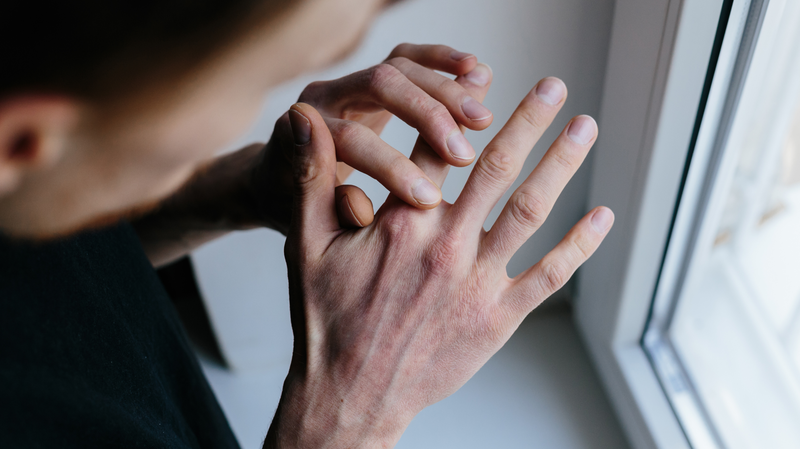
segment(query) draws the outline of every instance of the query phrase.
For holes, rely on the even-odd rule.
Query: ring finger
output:
[[[583,162],[597,136],[597,125],[590,116],[579,116],[571,120],[528,177],[514,192],[495,223],[482,242],[480,251],[481,257],[487,256],[504,266],[515,253],[545,221],[562,191]]]

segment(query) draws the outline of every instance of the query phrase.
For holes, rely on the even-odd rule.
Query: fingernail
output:
[[[344,195],[341,200],[342,207],[348,210],[351,216],[356,223],[360,227],[364,227],[361,221],[355,213],[353,209],[348,195]]]
[[[609,209],[604,207],[597,210],[594,214],[591,219],[592,226],[598,234],[603,234],[607,233],[611,226],[614,220],[614,213]]]
[[[455,130],[447,139],[447,144],[452,156],[457,159],[462,160],[472,160],[475,156],[475,151],[463,135],[459,130]]]
[[[429,205],[437,203],[441,198],[440,190],[429,181],[421,177],[412,188],[412,194],[415,200],[420,204],[425,205]]]
[[[492,71],[490,67],[485,64],[479,63],[473,70],[463,76],[469,81],[469,82],[477,86],[482,87],[487,85],[491,79],[492,75]]]
[[[564,84],[559,78],[549,77],[540,81],[536,88],[536,95],[549,105],[556,105],[562,101],[566,93],[566,89]]]
[[[493,115],[488,109],[475,99],[471,97],[467,96],[462,104],[462,110],[467,117],[474,121],[479,121],[487,119]]]
[[[453,51],[450,56],[452,59],[460,62],[474,56],[473,54],[456,51]]]
[[[295,145],[305,145],[311,140],[311,128],[310,121],[302,114],[294,109],[290,109],[289,113],[289,117]]]
[[[597,127],[594,119],[589,116],[583,115],[577,117],[570,123],[568,133],[569,138],[574,142],[580,145],[586,145],[595,137]]]

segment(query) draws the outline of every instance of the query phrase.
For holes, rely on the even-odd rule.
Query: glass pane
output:
[[[800,185],[798,177],[800,101],[798,97],[793,120],[784,132],[774,156],[761,142],[770,140],[767,135],[745,141],[729,194],[724,200],[724,211],[704,264],[692,267],[669,330],[669,336],[704,407],[726,448],[800,448],[800,279]],[[754,123],[751,134],[768,133],[772,127]],[[754,120],[771,121],[775,119],[761,116]]]
[[[669,317],[658,320],[659,329],[649,329],[645,342],[656,366],[666,357],[653,352],[665,345],[676,366],[674,376],[684,382],[699,411],[693,420],[688,420],[673,391],[671,398],[694,447],[719,446],[731,449],[758,448],[800,448],[800,1],[771,1],[741,95],[718,165],[708,172],[705,184],[707,202],[694,221],[694,237],[681,262],[686,271],[669,308]],[[710,427],[715,441],[699,444],[688,427],[699,420]],[[659,366],[663,383],[666,368]]]

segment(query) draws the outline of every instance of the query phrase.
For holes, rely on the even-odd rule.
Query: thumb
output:
[[[326,240],[324,236],[339,229],[335,205],[335,195],[337,162],[333,139],[321,115],[310,104],[298,103],[291,107],[288,113],[291,125],[294,142],[293,162],[294,202],[290,232],[299,232],[304,238],[305,243],[320,242]]]

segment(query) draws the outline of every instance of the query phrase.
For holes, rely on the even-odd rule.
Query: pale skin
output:
[[[530,176],[516,190],[489,232],[482,229],[487,215],[520,173],[524,160],[566,100],[566,86],[554,77],[539,81],[476,162],[465,188],[453,205],[441,201],[440,189],[450,165],[467,166],[476,156],[460,131],[486,129],[492,114],[480,105],[491,84],[491,70],[472,56],[444,46],[399,45],[382,64],[339,80],[311,85],[278,123],[270,141],[215,160],[213,154],[250,125],[266,90],[295,75],[331,63],[353,46],[383,3],[377,0],[306,0],[272,25],[251,33],[210,62],[188,82],[154,88],[113,104],[98,104],[61,95],[31,92],[0,99],[0,230],[26,239],[63,235],[156,201],[159,207],[135,221],[144,249],[156,265],[175,259],[200,244],[232,230],[268,226],[287,234],[286,250],[295,352],[278,409],[264,447],[392,447],[416,413],[458,390],[509,338],[526,315],[569,279],[572,273],[593,253],[613,224],[613,213],[602,206],[590,211],[545,258],[517,277],[508,278],[505,266],[517,250],[543,223],[565,185],[581,164],[598,135],[595,122],[584,115],[572,119]],[[418,129],[421,135],[409,161],[377,137],[392,114]],[[354,167],[376,178],[393,193],[374,216],[368,199],[358,188],[341,184]],[[433,70],[456,74],[454,82]]]
[[[381,140],[378,136],[394,114],[418,129],[432,141],[439,141],[437,152],[440,158],[458,166],[468,165],[476,155],[460,131],[459,125],[478,130],[488,127],[492,121],[492,113],[479,104],[491,80],[491,68],[478,62],[475,57],[444,46],[403,44],[394,49],[384,63],[336,80],[310,84],[301,95],[300,100],[313,105],[324,115],[338,147],[338,178],[341,182],[356,168],[380,181],[392,192],[410,204],[425,209],[436,207],[441,199],[439,188],[420,168]],[[166,207],[135,222],[151,259],[157,265],[177,258],[205,241],[234,229],[267,226],[286,234],[289,226],[292,198],[291,159],[293,148],[288,111],[276,124],[268,146],[254,145],[228,157],[215,161],[180,192],[167,200]],[[353,186],[340,185],[337,189],[342,224],[362,227],[372,222],[372,205],[361,190]],[[451,154],[448,139],[464,139],[462,148],[469,154],[461,159]],[[465,87],[470,79],[483,84],[484,90],[471,95]],[[454,81],[435,73],[433,68],[460,76]],[[252,167],[254,172],[244,177],[231,175],[245,172]],[[426,198],[420,198],[423,184],[428,186]],[[237,181],[232,186],[226,180]],[[220,208],[208,207],[219,203]]]

